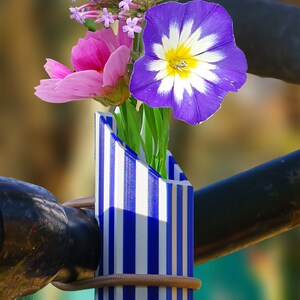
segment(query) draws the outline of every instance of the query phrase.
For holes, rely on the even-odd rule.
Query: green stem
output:
[[[170,109],[166,108],[149,108],[146,104],[142,104],[139,111],[136,110],[136,100],[130,98],[123,103],[119,108],[119,113],[115,115],[117,122],[119,138],[140,156],[141,147],[145,155],[146,162],[164,178],[167,178],[166,164],[166,160],[169,136],[170,120]]]

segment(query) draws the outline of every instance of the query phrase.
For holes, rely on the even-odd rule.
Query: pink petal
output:
[[[75,71],[94,70],[102,72],[104,66],[109,57],[111,52],[106,44],[103,40],[99,40],[92,38],[88,38],[84,39],[79,39],[78,44],[72,48],[71,58]]]
[[[54,60],[50,59],[46,59],[47,63],[43,66],[50,77],[50,78],[54,79],[58,78],[62,79],[63,78],[69,74],[73,73],[72,72],[69,68],[62,64]]]
[[[88,31],[86,37],[89,37],[94,38],[101,41],[105,41],[106,44],[110,50],[110,52],[112,52],[116,50],[120,45],[116,36],[111,28],[107,28],[109,29],[105,29],[99,30],[95,32]]]
[[[126,46],[122,46],[112,53],[107,62],[104,68],[103,73],[103,86],[115,86],[118,82],[120,77],[126,74],[127,70],[127,65],[129,61],[130,57],[130,49]]]
[[[132,39],[128,37],[128,34],[123,32],[123,26],[127,24],[124,22],[119,21],[118,28],[118,39],[120,46],[123,45],[124,45],[131,49],[132,47],[133,41]]]
[[[62,103],[71,101],[76,100],[80,100],[89,98],[93,98],[97,96],[102,96],[103,93],[102,88],[102,75],[96,71],[90,70],[85,71],[77,72],[68,75],[62,79],[51,79],[41,80],[40,85],[35,88],[36,90],[35,95],[41,99],[47,102],[58,103]]]
[[[122,32],[122,27],[127,23],[119,21],[118,30],[118,35],[116,36],[111,28],[99,30],[95,32],[88,31],[85,39],[89,38],[93,38],[98,40],[105,41],[105,42],[111,51],[112,52],[122,45],[124,45],[130,48],[131,50],[133,42],[131,38],[129,38],[127,34]]]

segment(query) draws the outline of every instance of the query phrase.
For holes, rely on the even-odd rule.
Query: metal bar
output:
[[[101,248],[102,239],[99,227],[97,221],[94,216],[94,210],[90,209],[80,209],[64,206],[63,205],[68,221],[68,227],[69,233],[67,238],[69,242],[67,251],[65,254],[64,264],[55,277],[55,280],[65,282],[73,281],[92,277],[99,264],[99,259]]]
[[[264,164],[250,170],[216,183],[195,192],[195,263],[199,264],[244,248],[248,246],[296,227],[300,225],[300,150],[297,151]]]
[[[82,210],[69,207],[63,207],[50,192],[38,186],[10,178],[0,177],[0,298],[9,300],[35,292],[52,281],[54,277],[58,280],[69,281],[91,277],[99,264],[99,258],[101,237],[98,225],[92,210]]]
[[[26,290],[25,294],[32,293],[47,284],[57,273],[62,267],[65,255],[68,245],[68,240],[64,237],[68,237],[68,222],[64,210],[52,194],[43,188],[9,178],[0,177],[0,212],[2,223],[0,234],[1,245],[0,252],[0,299],[14,299],[14,297],[24,295],[24,290]]]
[[[300,84],[300,7],[279,3],[275,1],[259,0],[245,0],[241,1],[223,0],[208,0],[206,1],[220,4],[226,9],[233,19],[235,36],[237,44],[245,53],[248,63],[248,72],[263,77],[268,77],[280,79],[290,83]],[[186,2],[189,0],[178,0],[181,2]]]

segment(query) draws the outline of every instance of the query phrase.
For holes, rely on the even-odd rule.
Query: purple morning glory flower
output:
[[[235,44],[233,33],[232,20],[224,8],[216,4],[204,2],[199,0],[183,4],[172,2],[163,3],[148,10],[145,17],[146,25],[143,36],[145,55],[135,62],[130,85],[130,90],[136,99],[143,101],[152,107],[169,107],[173,108],[174,117],[194,125],[204,121],[219,109],[224,97],[228,91],[237,91],[244,84],[246,77],[247,64],[244,54]]]

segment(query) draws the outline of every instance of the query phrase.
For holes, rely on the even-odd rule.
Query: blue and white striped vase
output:
[[[168,179],[164,179],[147,164],[143,161],[117,137],[115,120],[111,113],[95,113],[96,135],[95,157],[96,161],[96,189],[95,194],[96,200],[95,211],[103,238],[103,247],[97,275],[124,274],[164,274],[193,277],[193,246],[194,230],[193,219],[194,199],[193,188],[170,153],[167,161]],[[193,291],[189,289],[166,287],[148,287],[120,286],[97,289],[96,294],[96,300],[193,300]]]

